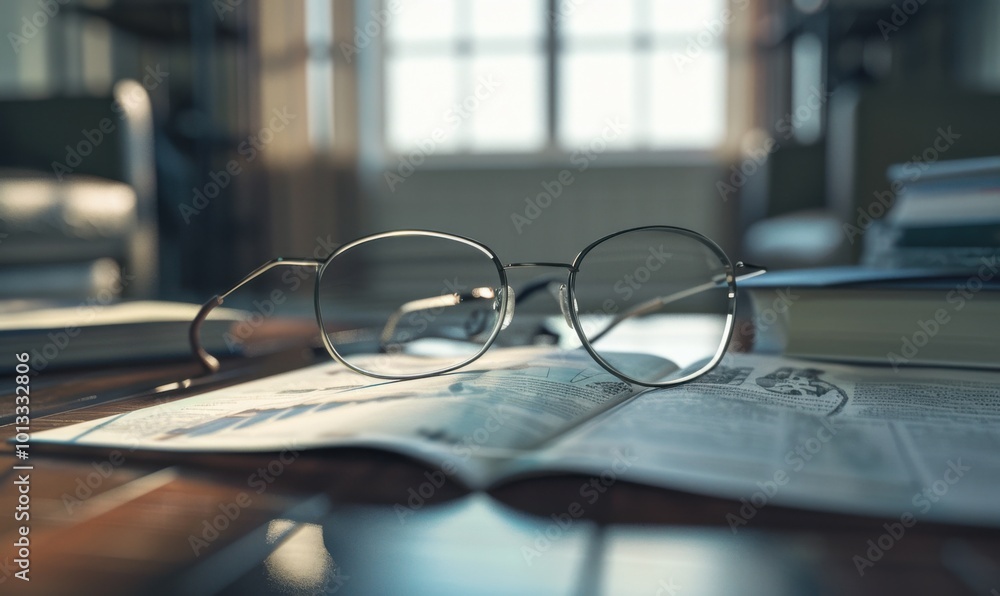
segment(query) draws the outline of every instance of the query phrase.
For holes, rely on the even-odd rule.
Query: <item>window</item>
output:
[[[384,51],[384,129],[386,149],[397,154],[432,145],[437,153],[536,152],[551,148],[569,151],[604,134],[609,146],[620,150],[710,149],[722,142],[725,130],[726,96],[726,27],[733,17],[725,0],[432,0],[398,0],[388,22]],[[748,0],[737,0],[734,11]]]

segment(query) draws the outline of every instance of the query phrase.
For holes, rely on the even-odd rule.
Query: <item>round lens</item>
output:
[[[629,380],[648,385],[668,385],[684,381],[708,370],[721,358],[730,335],[735,307],[735,289],[730,261],[715,244],[695,232],[667,227],[633,229],[604,239],[585,250],[577,259],[577,271],[572,275],[571,292],[575,310],[574,324],[596,358]]]
[[[407,378],[443,372],[466,364],[480,355],[499,331],[504,300],[503,268],[489,250],[469,240],[431,232],[393,232],[366,238],[347,245],[334,254],[321,269],[317,285],[317,305],[328,348],[351,367],[371,375],[392,378]]]

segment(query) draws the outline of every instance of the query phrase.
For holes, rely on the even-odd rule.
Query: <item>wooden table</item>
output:
[[[0,592],[14,594],[216,594],[660,594],[1000,594],[1000,530],[918,523],[859,576],[854,556],[865,555],[868,540],[885,532],[886,520],[767,507],[735,534],[724,520],[734,502],[618,482],[581,518],[567,523],[558,516],[573,499],[581,478],[559,478],[515,484],[485,495],[448,483],[412,515],[400,516],[395,504],[407,502],[407,489],[423,481],[422,470],[405,458],[364,450],[321,450],[292,455],[207,455],[147,454],[126,450],[60,450],[31,443],[28,460],[17,460],[9,444],[0,460]],[[32,432],[116,413],[191,394],[196,389],[120,400],[128,394],[197,374],[196,366],[184,362],[89,371],[44,372],[32,379]],[[224,383],[309,363],[311,352],[295,352],[238,364]],[[29,474],[29,583],[16,577],[20,526],[15,514],[25,473]],[[13,372],[6,376],[0,416],[13,414]],[[13,423],[0,427],[4,440],[16,435]]]

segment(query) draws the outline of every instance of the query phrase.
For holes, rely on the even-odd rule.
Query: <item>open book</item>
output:
[[[128,413],[39,433],[34,441],[165,451],[231,452],[299,450],[322,447],[370,447],[404,454],[426,464],[428,491],[448,479],[486,490],[525,477],[572,473],[590,477],[580,488],[580,504],[590,503],[612,483],[622,480],[734,499],[733,514],[726,519],[735,531],[762,507],[772,504],[899,518],[905,513],[920,519],[1000,526],[1000,375],[990,372],[846,367],[755,355],[731,354],[715,370],[694,382],[668,389],[636,388],[608,374],[581,351],[558,352],[522,348],[495,350],[466,369],[436,377],[406,381],[376,382],[331,362]],[[665,361],[637,359],[636,366],[672,366]]]

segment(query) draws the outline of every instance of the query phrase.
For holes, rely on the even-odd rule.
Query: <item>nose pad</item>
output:
[[[500,311],[501,305],[501,293],[505,291],[507,293],[506,310],[502,314],[502,319],[501,330],[506,329],[512,321],[515,308],[515,292],[509,285],[498,291],[493,306],[494,310]]]
[[[572,319],[569,301],[568,289],[565,284],[561,284],[559,288],[559,304],[565,320],[570,329],[575,329]]]

